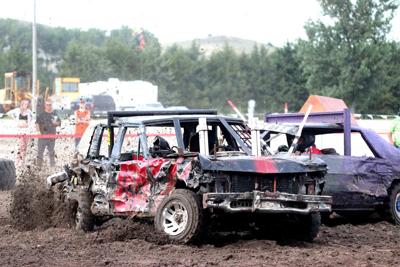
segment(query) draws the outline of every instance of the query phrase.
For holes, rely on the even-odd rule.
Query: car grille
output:
[[[231,192],[250,192],[254,190],[267,191],[274,192],[274,183],[275,177],[253,177],[233,176],[231,180],[231,184],[230,189]],[[298,194],[299,190],[299,179],[295,177],[276,177],[276,191],[295,194]]]

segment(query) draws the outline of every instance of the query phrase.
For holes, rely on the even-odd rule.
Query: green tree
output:
[[[288,43],[282,48],[277,49],[273,55],[273,65],[274,69],[273,82],[273,86],[275,94],[275,103],[278,107],[277,111],[283,112],[284,102],[288,103],[289,112],[297,112],[305,102],[308,96],[308,92],[306,88],[306,78],[301,67],[301,58],[298,52],[298,46]]]
[[[204,60],[199,48],[194,43],[190,49],[186,50],[174,45],[166,49],[159,64],[159,68],[155,68],[160,75],[155,81],[160,87],[160,100],[167,105],[184,105],[193,108],[206,107],[202,105],[207,101],[204,97],[203,90],[204,92]]]
[[[385,111],[384,105],[375,105],[374,101],[385,102],[380,97],[389,97],[384,94],[390,92],[387,73],[390,60],[390,47],[387,43],[386,36],[390,29],[390,22],[393,17],[393,13],[398,6],[398,1],[380,0],[361,0],[353,1],[331,0],[320,0],[324,14],[330,17],[330,23],[324,23],[320,21],[308,23],[305,27],[309,41],[301,42],[303,59],[302,66],[307,77],[307,88],[310,93],[342,98],[357,112],[381,112]]]
[[[12,46],[8,52],[6,54],[6,65],[8,69],[8,71],[13,71],[13,70],[29,72],[32,68],[31,61],[31,53],[29,53],[24,49],[17,44],[13,46]]]
[[[63,58],[63,62],[61,66],[61,76],[76,76],[81,78],[81,82],[92,82],[102,80],[107,80],[111,75],[111,64],[109,60],[105,57],[105,53],[104,49],[91,45],[87,44],[87,45],[76,42],[71,42],[68,46],[65,54]]]
[[[242,62],[242,69],[241,73],[246,79],[245,85],[249,89],[246,89],[247,93],[243,92],[246,97],[245,100],[244,107],[247,107],[247,101],[251,99],[256,100],[256,110],[261,113],[267,112],[278,111],[277,104],[276,106],[277,94],[276,89],[273,84],[273,78],[275,74],[273,66],[272,56],[264,46],[259,47],[255,46],[249,57],[241,56],[246,58],[247,63]]]
[[[122,80],[132,80],[134,76],[136,76],[139,71],[139,56],[137,52],[133,49],[129,45],[122,42],[118,39],[109,39],[105,47],[105,54],[106,58],[110,63],[111,73],[114,78],[118,78]]]
[[[228,98],[235,102],[240,109],[244,108],[246,104],[246,99],[243,98],[243,92],[245,92],[247,88],[240,78],[241,74],[240,58],[232,48],[226,44],[222,51],[214,52],[209,59],[206,66],[207,68],[207,86],[205,93],[208,98],[209,107],[219,108],[225,111],[233,111],[226,105]]]

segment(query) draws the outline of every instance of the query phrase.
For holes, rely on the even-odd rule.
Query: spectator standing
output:
[[[53,110],[52,107],[52,103],[50,100],[46,100],[43,112],[37,116],[36,123],[37,128],[40,133],[46,135],[52,134],[56,134],[56,127],[61,125],[61,120]],[[38,149],[37,162],[39,169],[42,165],[43,161],[43,155],[46,148],[47,147],[50,162],[50,166],[54,167],[55,163],[55,138],[38,138]]]
[[[25,99],[21,101],[19,108],[13,109],[6,114],[10,116],[17,121],[17,126],[19,130],[17,134],[25,134],[29,133],[29,129],[32,124],[33,115],[31,110],[29,108],[29,100]],[[29,139],[22,135],[19,139],[18,151],[17,156],[17,161],[16,159],[17,166],[21,166],[24,162],[25,159],[27,146]]]
[[[400,111],[399,111],[395,119],[393,120],[389,135],[391,141],[395,147],[400,148]]]
[[[82,99],[81,99],[79,104],[79,108],[75,111],[75,147],[76,149],[78,145],[82,137],[82,136],[89,125],[90,117],[90,111],[86,106],[86,102]]]

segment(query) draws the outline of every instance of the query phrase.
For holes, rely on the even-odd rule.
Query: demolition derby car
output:
[[[186,243],[196,240],[207,226],[206,219],[208,214],[220,213],[261,214],[281,214],[296,218],[296,224],[292,226],[299,233],[295,237],[311,242],[317,235],[320,224],[320,212],[329,212],[331,208],[331,197],[318,195],[324,182],[326,164],[320,160],[302,156],[298,157],[281,156],[261,157],[252,156],[250,131],[246,124],[239,119],[216,115],[215,110],[184,110],[182,111],[147,111],[137,112],[121,111],[109,112],[107,124],[99,124],[94,129],[86,156],[75,160],[61,172],[47,178],[49,187],[61,189],[66,198],[76,203],[76,228],[87,231],[94,229],[94,224],[114,217],[148,217],[154,219],[155,228],[177,243]]]
[[[306,147],[316,146],[318,149],[316,155],[311,151],[313,158],[321,158],[328,166],[328,171],[322,193],[333,197],[332,210],[345,217],[359,220],[376,211],[396,224],[400,224],[400,151],[375,132],[352,124],[349,109],[338,112],[322,112],[310,114],[302,132],[303,143],[299,146],[299,152],[304,152]],[[268,114],[265,119],[267,123],[264,128],[263,136],[269,145],[278,149],[288,145],[300,126],[300,122],[304,114]]]

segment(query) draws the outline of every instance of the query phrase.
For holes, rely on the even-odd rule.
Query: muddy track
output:
[[[232,233],[223,235],[216,233],[198,245],[187,246],[170,244],[154,232],[153,225],[147,222],[116,219],[107,222],[93,232],[89,233],[77,232],[68,225],[62,216],[53,216],[60,213],[44,213],[43,224],[38,224],[40,216],[36,215],[30,223],[21,227],[15,225],[16,221],[9,214],[10,206],[6,207],[13,195],[9,192],[0,192],[1,207],[0,222],[0,266],[19,266],[23,265],[36,266],[195,266],[268,266],[274,265],[283,266],[336,266],[340,265],[351,266],[400,266],[400,233],[399,228],[376,217],[369,220],[368,223],[353,225],[340,218],[336,218],[330,226],[322,226],[319,236],[312,244],[287,240],[259,239],[249,234],[238,234]]]

